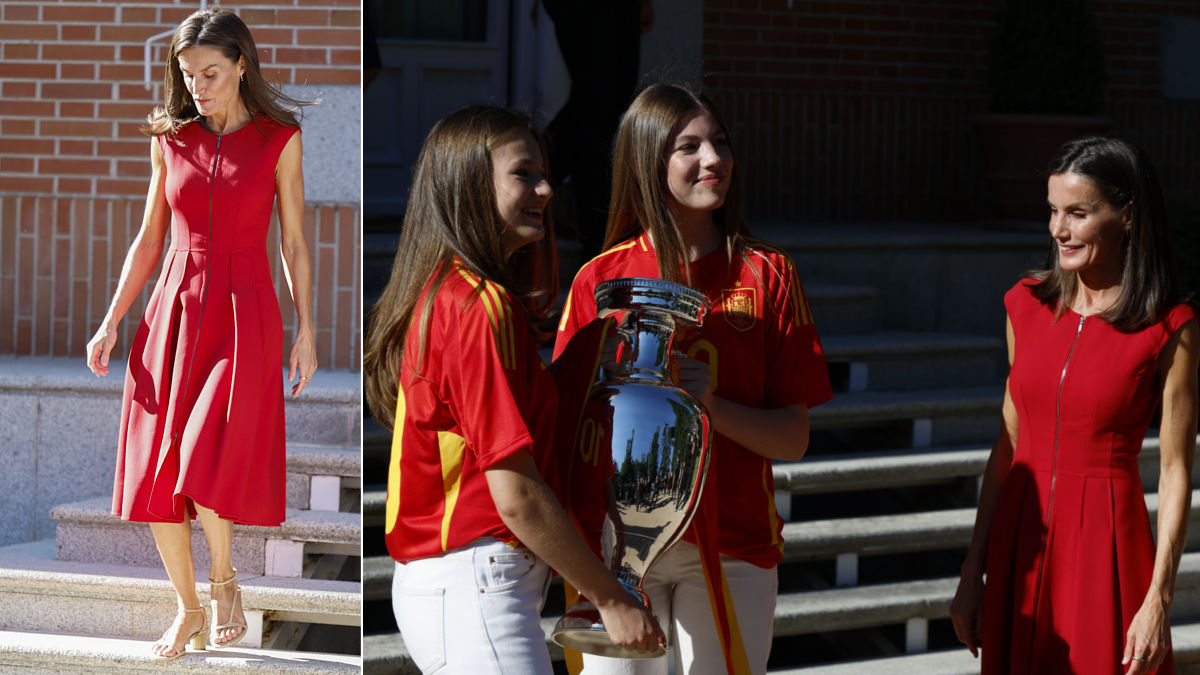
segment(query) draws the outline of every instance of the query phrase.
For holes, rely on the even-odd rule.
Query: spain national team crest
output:
[[[740,331],[747,331],[755,325],[756,319],[756,288],[735,288],[722,291],[722,313],[725,319],[731,326]]]

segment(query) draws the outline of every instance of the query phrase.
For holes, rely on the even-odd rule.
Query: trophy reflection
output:
[[[672,382],[673,342],[677,325],[699,327],[709,307],[704,295],[682,284],[650,278],[620,278],[601,283],[594,291],[599,317],[625,312],[617,330],[621,340],[614,363],[606,363],[587,401],[578,436],[578,468],[571,469],[584,495],[592,485],[603,483],[603,492],[593,489],[583,510],[594,515],[577,518],[587,535],[599,539],[603,558],[623,585],[652,610],[649,599],[642,589],[643,579],[656,561],[683,535],[698,505],[710,455],[710,425],[707,413],[697,400]],[[595,655],[626,658],[653,658],[666,652],[662,645],[653,653],[629,651],[612,644],[594,605],[581,596],[557,623],[551,637],[561,646]],[[588,487],[580,476],[597,476]]]

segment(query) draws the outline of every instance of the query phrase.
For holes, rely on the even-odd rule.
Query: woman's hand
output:
[[[293,398],[297,397],[309,383],[318,366],[317,361],[314,340],[310,333],[301,332],[293,345],[290,355],[290,363],[288,381],[292,382],[299,373],[299,380],[292,386],[292,394]]]
[[[116,331],[106,320],[98,329],[86,346],[87,364],[88,368],[98,377],[107,375],[110,354],[116,343]]]
[[[981,645],[979,631],[984,585],[982,575],[964,570],[950,608],[950,617],[957,637],[970,651],[974,657],[978,657],[978,650]]]
[[[625,593],[607,603],[593,601],[600,613],[602,621],[610,639],[615,645],[641,652],[651,652],[661,643],[665,641],[664,635],[657,621],[643,605],[632,594]]]
[[[1135,615],[1126,634],[1125,646],[1122,665],[1128,666],[1127,675],[1138,675],[1152,672],[1159,667],[1167,654],[1170,642],[1170,632],[1168,612],[1161,597],[1152,589]]]
[[[712,410],[714,399],[714,393],[712,385],[712,375],[708,364],[685,356],[678,356],[676,363],[677,382],[679,386],[695,398],[708,410]]]

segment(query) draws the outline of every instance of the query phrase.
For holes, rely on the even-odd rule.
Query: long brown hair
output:
[[[244,78],[239,84],[239,94],[252,119],[260,113],[281,124],[298,128],[297,114],[302,106],[315,104],[317,101],[303,101],[289,97],[264,79],[260,67],[256,45],[246,24],[235,13],[216,7],[195,11],[177,27],[167,53],[164,83],[164,105],[155,107],[142,130],[147,135],[156,136],[175,133],[200,117],[199,113],[185,84],[178,60],[179,52],[195,46],[212,46],[236,64],[241,56],[245,69]]]
[[[1131,226],[1124,245],[1120,294],[1114,305],[1100,316],[1122,333],[1139,331],[1160,320],[1167,311],[1183,300],[1170,247],[1166,205],[1160,182],[1147,154],[1139,147],[1125,140],[1093,136],[1074,139],[1061,147],[1048,165],[1048,175],[1074,173],[1091,181],[1112,209],[1119,211],[1128,205],[1131,209]],[[1026,272],[1025,276],[1039,282],[1031,286],[1031,291],[1043,304],[1055,308],[1060,317],[1077,289],[1078,279],[1076,272],[1062,270],[1058,263],[1057,244],[1052,238],[1049,251],[1054,263],[1047,269]]]
[[[427,284],[430,288],[428,298],[435,297],[451,267],[454,258],[482,280],[498,284],[516,296],[533,322],[545,319],[557,294],[556,251],[550,209],[545,209],[545,235],[539,242],[523,247],[506,260],[501,242],[503,226],[496,203],[492,172],[492,152],[524,131],[536,140],[544,161],[547,156],[543,137],[527,115],[502,107],[478,104],[461,109],[440,120],[427,136],[416,164],[398,246],[389,281],[371,312],[363,360],[364,393],[376,420],[387,429],[393,428],[401,366],[421,368],[421,364],[403,364],[405,342]],[[421,302],[419,354],[424,355],[432,302]]]
[[[710,99],[702,93],[680,84],[656,83],[644,89],[625,112],[617,133],[614,152],[612,194],[604,244],[605,249],[645,232],[649,233],[654,242],[661,278],[676,281],[690,281],[687,250],[677,222],[669,207],[666,168],[670,145],[686,117],[700,110],[708,111],[729,138],[728,129]],[[721,229],[730,257],[741,253],[748,230],[742,209],[743,191],[740,171],[734,169],[723,205],[713,212],[713,221]]]

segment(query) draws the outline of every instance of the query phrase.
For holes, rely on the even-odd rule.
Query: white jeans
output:
[[[552,668],[539,618],[550,579],[548,566],[526,548],[515,548],[487,536],[443,555],[395,565],[392,590],[393,611],[409,654],[424,674],[552,675]]]
[[[653,611],[664,631],[671,633],[669,641],[674,653],[676,675],[726,675],[725,660],[711,606],[698,548],[690,543],[681,540],[657,562],[642,585],[650,599]],[[721,563],[734,604],[740,632],[752,672],[757,675],[765,673],[772,640],[774,615],[778,583],[776,568],[765,569],[722,554]],[[670,652],[657,659],[619,659],[583,654],[584,675],[668,675]]]

